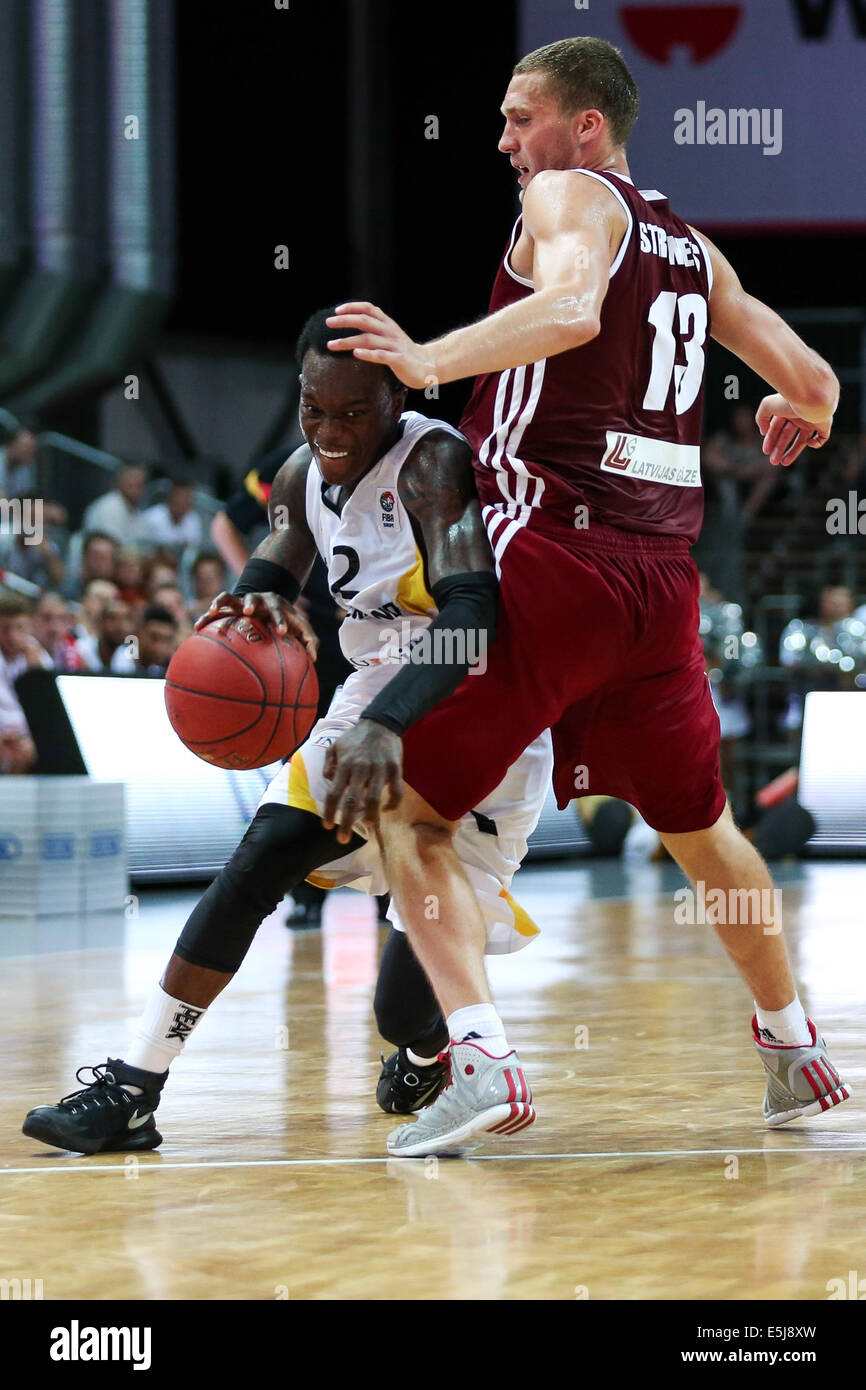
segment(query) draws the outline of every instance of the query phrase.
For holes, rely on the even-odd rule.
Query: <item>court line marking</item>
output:
[[[678,1158],[700,1156],[774,1154],[803,1157],[818,1153],[866,1154],[866,1144],[811,1146],[807,1148],[727,1148],[688,1150],[628,1151],[524,1154],[497,1154],[475,1155],[462,1161],[467,1162],[502,1162],[529,1161],[664,1158]],[[400,1160],[395,1154],[378,1157],[338,1157],[299,1159],[194,1161],[185,1163],[165,1162],[154,1163],[140,1162],[138,1167],[157,1171],[274,1167],[375,1165]],[[0,1175],[96,1172],[124,1172],[125,1157],[143,1157],[132,1152],[114,1164],[91,1165],[82,1163],[52,1164],[44,1167],[0,1168]],[[444,1161],[451,1161],[452,1155],[442,1155]]]

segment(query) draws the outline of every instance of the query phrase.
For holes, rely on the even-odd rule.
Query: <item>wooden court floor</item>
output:
[[[533,1085],[540,1118],[532,1128],[464,1159],[388,1160],[383,1141],[393,1122],[373,1102],[381,1045],[370,1008],[380,937],[366,899],[349,891],[331,896],[322,933],[289,934],[279,912],[265,924],[241,973],[200,1026],[174,1070],[157,1116],[165,1145],[152,1155],[79,1158],[50,1150],[19,1133],[24,1111],[75,1089],[74,1068],[122,1053],[144,1000],[196,895],[188,890],[142,894],[140,917],[95,933],[85,924],[62,928],[78,948],[25,954],[33,930],[0,926],[6,957],[0,961],[0,1278],[40,1280],[44,1299],[827,1299],[831,1280],[866,1279],[866,1008],[864,1002],[866,864],[813,863],[782,877],[783,907],[802,993],[855,1097],[828,1116],[771,1132],[761,1121],[762,1073],[749,1040],[750,1003],[706,927],[676,924],[671,870],[649,865],[531,867],[518,876],[514,892],[544,931],[521,955],[493,962],[497,998]],[[38,944],[63,944],[60,927]]]

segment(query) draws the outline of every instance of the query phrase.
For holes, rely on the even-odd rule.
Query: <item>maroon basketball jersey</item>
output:
[[[712,271],[704,244],[670,208],[667,198],[655,190],[638,191],[626,175],[580,170],[573,176],[595,178],[609,187],[626,212],[628,226],[612,267],[598,335],[591,342],[534,363],[478,376],[460,425],[473,447],[477,484],[497,560],[517,527],[524,525],[574,537],[592,521],[626,531],[684,537],[694,543],[700,530],[703,508],[699,448]],[[519,217],[493,286],[490,314],[533,293],[532,282],[515,274],[508,259],[521,230]]]

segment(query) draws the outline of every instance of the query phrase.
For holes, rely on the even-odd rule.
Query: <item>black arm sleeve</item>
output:
[[[437,703],[455,691],[471,667],[469,653],[476,660],[485,653],[496,632],[498,584],[494,574],[487,572],[472,572],[444,578],[431,587],[439,614],[410,653],[410,659],[362,713],[361,718],[373,720],[401,735]]]
[[[233,595],[242,596],[251,592],[266,593],[271,592],[276,593],[287,599],[290,603],[294,603],[300,592],[300,584],[283,566],[261,558],[254,558],[248,560],[233,591]]]

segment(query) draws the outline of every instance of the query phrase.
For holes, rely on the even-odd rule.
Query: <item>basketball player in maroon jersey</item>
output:
[[[359,806],[378,823],[393,894],[449,1023],[452,1083],[420,1118],[389,1136],[388,1151],[405,1157],[456,1149],[487,1134],[513,1134],[534,1119],[529,1089],[493,1004],[483,966],[482,918],[449,841],[453,822],[491,789],[526,745],[546,726],[553,728],[556,795],[561,808],[579,791],[616,796],[635,805],[691,880],[740,908],[716,930],[754,997],[753,1037],[768,1077],[764,1116],[770,1126],[829,1109],[849,1096],[795,990],[780,924],[755,905],[775,901],[766,865],[734,825],[718,772],[719,725],[705,677],[698,628],[698,573],[689,553],[703,520],[699,453],[706,344],[710,334],[773,386],[756,413],[770,465],[786,465],[828,439],[840,389],[834,373],[771,309],[745,292],[725,256],[674,213],[662,192],[636,189],[624,148],[638,110],[637,89],[617,49],[602,40],[578,37],[537,49],[517,64],[504,101],[505,128],[499,147],[517,171],[523,206],[495,280],[488,318],[419,345],[375,304],[345,303],[328,322],[360,331],[329,346],[389,367],[410,388],[477,377],[460,427],[473,446],[477,486],[500,581],[500,620],[486,669],[407,730],[364,719],[331,748],[332,792],[324,820],[347,834]],[[399,808],[380,814],[383,768],[398,756],[402,733],[405,789]],[[438,902],[438,920],[430,918],[431,893]]]

